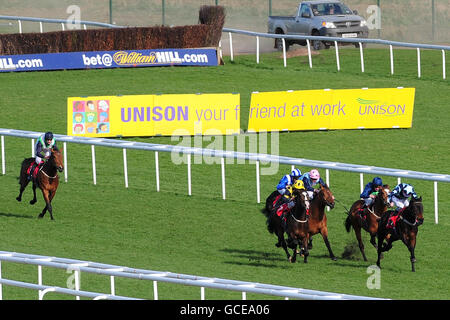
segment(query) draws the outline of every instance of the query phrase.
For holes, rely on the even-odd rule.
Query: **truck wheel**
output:
[[[275,39],[275,47],[278,51],[282,52],[283,50],[283,48],[282,39]],[[285,43],[286,53],[289,49],[290,45],[285,39]]]
[[[313,46],[313,49],[317,51],[325,48],[325,45],[322,41],[318,40],[313,40],[312,42]],[[320,36],[319,32],[318,31],[314,31],[312,35],[315,36]]]
[[[283,42],[281,38],[276,38],[275,41],[275,47],[277,50],[282,52],[283,50]],[[285,41],[286,53],[289,49],[289,45],[290,46],[289,42],[285,39]],[[283,34],[282,31],[281,33],[277,33],[279,34]]]

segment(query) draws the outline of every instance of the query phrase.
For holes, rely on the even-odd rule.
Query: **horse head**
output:
[[[51,153],[51,158],[54,164],[54,165],[59,172],[62,172],[64,167],[63,159],[61,151],[58,148],[54,147],[51,149],[52,155]]]
[[[327,185],[321,185],[320,187],[321,189],[319,193],[319,196],[320,194],[322,198],[324,203],[332,209],[334,208],[335,202],[335,198],[331,191]]]
[[[414,198],[412,198],[409,206],[411,209],[416,218],[416,220],[418,224],[419,225],[423,224],[424,220],[423,214],[423,210],[422,197],[420,197],[416,199]]]
[[[383,204],[383,206],[387,208],[388,207],[390,206],[390,203],[388,198],[390,193],[390,190],[389,185],[383,185],[382,188],[379,189],[378,192],[377,196],[375,200],[378,201]]]
[[[310,204],[309,198],[307,193],[305,189],[301,189],[293,188],[292,191],[292,193],[295,199],[296,203],[307,209],[309,208]]]

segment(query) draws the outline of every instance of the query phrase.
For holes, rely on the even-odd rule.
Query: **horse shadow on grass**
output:
[[[13,218],[30,219],[34,219],[35,217],[27,215],[22,214],[8,213],[0,212],[0,217]]]
[[[278,263],[283,262],[284,255],[280,253],[274,253],[255,250],[245,249],[238,249],[227,248],[219,250],[230,255],[234,259],[231,261],[223,261],[227,264],[241,265],[262,267],[273,268],[282,268],[284,267]]]

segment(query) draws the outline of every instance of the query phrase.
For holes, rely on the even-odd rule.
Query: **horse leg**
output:
[[[22,166],[20,172],[19,179],[20,189],[19,194],[16,198],[17,201],[21,202],[22,198],[22,195],[29,182],[29,181],[27,178],[27,172],[26,174],[27,169],[27,165],[22,164]]]
[[[51,220],[54,220],[52,212],[52,206],[50,201],[47,205],[47,208],[50,215]]]
[[[277,235],[278,239],[277,247],[281,246],[285,252],[288,259],[290,262],[290,254],[289,254],[286,242],[284,238],[284,231],[280,224],[275,230],[275,234]]]
[[[20,182],[20,189],[18,197],[16,197],[16,200],[20,202],[21,202],[22,198],[22,195],[29,182],[27,179],[22,179],[21,177]]]
[[[407,236],[403,236],[402,239],[405,244],[410,252],[410,257],[412,272],[415,272],[415,264],[416,260],[414,252],[415,250],[416,239],[416,235],[412,232],[409,232],[411,233]]]
[[[285,251],[286,255],[288,260],[291,261],[291,257],[288,251],[287,245],[285,239],[284,241],[284,236],[282,232],[280,237],[279,235],[279,242],[281,242],[283,250]]]
[[[414,246],[410,246],[408,249],[409,249],[411,255],[410,256],[411,265],[412,269],[412,272],[415,272],[415,265],[416,259],[414,253],[415,248]]]
[[[389,251],[392,247],[392,245],[393,241],[391,236],[389,237],[388,238],[388,234],[378,232],[378,255],[377,266],[380,267],[380,260],[382,257],[382,252],[387,251]],[[387,238],[387,243],[385,244],[383,243],[386,238]]]
[[[302,248],[304,256],[304,263],[307,263],[307,259],[309,255],[308,247],[308,243],[309,237],[307,231],[306,234],[303,238],[303,248]]]
[[[379,229],[378,236],[378,241],[377,254],[378,256],[376,265],[381,269],[380,262],[381,258],[382,248],[383,242],[385,235],[380,232],[380,230]]]
[[[33,182],[32,188],[33,192],[33,198],[34,199],[30,200],[30,204],[33,205],[37,202],[36,193],[36,188],[37,188],[35,183]]]
[[[362,241],[361,234],[361,228],[358,226],[353,225],[354,231],[355,229],[355,233],[359,246],[360,250],[362,254],[364,261],[368,261],[366,257],[364,249],[364,245]]]
[[[52,221],[53,220],[54,220],[52,212],[52,207],[51,203],[53,198],[54,198],[56,190],[56,189],[52,191],[49,191],[49,197],[48,210]]]
[[[46,205],[42,211],[38,216],[38,218],[43,218],[47,210],[47,203]]]
[[[378,246],[376,242],[376,233],[371,233],[370,235],[371,237],[370,242],[374,247],[377,251],[378,250]],[[383,259],[383,254],[381,254],[381,259]]]
[[[320,230],[320,232],[322,236],[326,246],[329,252],[330,256],[330,258],[334,261],[338,260],[337,259],[334,255],[331,249],[330,242],[329,244],[328,237],[328,233],[326,225],[325,227]]]
[[[393,244],[392,236],[391,234],[387,234],[386,237],[387,243],[383,244],[382,245],[382,252],[387,251],[388,251],[392,248]]]
[[[54,220],[52,212],[52,207],[51,202],[54,196],[54,192],[50,191],[48,192],[49,194],[48,199],[47,206],[46,206],[48,211],[50,215],[51,220]]]
[[[372,234],[371,235],[370,243],[375,247],[373,248],[377,249],[376,237],[376,233]]]
[[[293,254],[290,258],[289,256],[289,260],[291,263],[295,263],[296,262],[297,248],[297,239],[294,239],[293,242],[294,244],[292,250],[293,250]]]
[[[46,205],[41,213],[42,214],[39,214],[38,218],[43,218],[46,212],[49,208],[49,205],[51,209],[51,207],[49,197],[49,191],[44,189],[42,189],[42,192]]]

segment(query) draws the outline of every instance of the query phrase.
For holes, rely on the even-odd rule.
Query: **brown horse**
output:
[[[307,214],[310,205],[308,196],[306,191],[302,190],[294,189],[293,194],[295,197],[295,206],[292,208],[287,217],[287,233],[289,241],[289,247],[293,249],[293,257],[288,259],[293,263],[296,261],[296,256],[298,252],[297,246],[300,246],[300,251],[304,257],[304,263],[307,263],[307,259],[309,254],[308,247],[309,235],[308,231],[309,227],[308,223],[309,217]]]
[[[337,260],[332,251],[328,239],[327,218],[325,212],[325,206],[329,206],[333,210],[335,203],[335,199],[331,191],[328,186],[321,185],[318,193],[316,193],[311,203],[310,209],[309,228],[309,234],[310,238],[309,243],[309,249],[312,249],[312,236],[318,233],[320,233],[322,236],[329,253],[332,260]]]
[[[32,178],[33,188],[33,198],[30,202],[32,205],[36,203],[36,186],[41,189],[46,205],[41,213],[38,217],[41,218],[45,215],[47,209],[52,220],[54,220],[52,212],[52,207],[51,202],[54,197],[59,184],[59,177],[57,172],[63,172],[63,166],[62,153],[55,147],[51,149],[51,157],[42,165],[37,174],[36,179]],[[20,192],[16,200],[20,202],[22,199],[22,195],[26,187],[30,181],[28,178],[27,170],[31,164],[36,159],[32,158],[27,158],[22,162],[19,180],[20,188]]]
[[[360,250],[365,261],[368,261],[364,251],[364,245],[361,236],[361,229],[363,229],[369,233],[371,237],[370,243],[377,249],[377,245],[375,240],[378,228],[378,222],[386,211],[389,205],[388,196],[390,192],[388,185],[384,185],[379,191],[374,200],[372,208],[367,207],[363,209],[364,205],[364,200],[358,200],[354,202],[345,221],[345,225],[347,232],[350,232],[352,226],[355,231],[355,234],[358,241]]]
[[[415,263],[416,261],[414,253],[416,243],[416,239],[418,231],[418,226],[422,224],[424,220],[423,215],[423,210],[422,197],[416,199],[412,199],[408,207],[398,213],[399,217],[396,224],[395,230],[387,227],[390,216],[396,212],[392,210],[387,211],[383,216],[379,224],[377,235],[378,237],[378,255],[377,266],[381,268],[380,265],[381,253],[390,250],[394,241],[401,240],[407,247],[410,252],[410,257],[412,272],[415,272]],[[387,243],[383,244],[383,243],[386,238]]]
[[[281,246],[284,250],[288,259],[292,263],[296,261],[297,247],[299,244],[304,255],[304,262],[307,263],[308,251],[308,246],[307,246],[309,237],[308,232],[308,218],[306,213],[309,205],[308,197],[304,190],[293,189],[293,196],[294,205],[287,214],[286,221],[286,231],[291,241],[290,242],[289,246],[293,251],[293,256],[291,257],[288,251],[287,244],[284,237],[285,229],[282,224],[282,219],[276,214],[277,208],[273,207],[272,203],[266,202],[266,206],[262,211],[265,215],[267,219],[267,228],[270,233],[275,233],[278,239],[276,246],[279,247]]]

